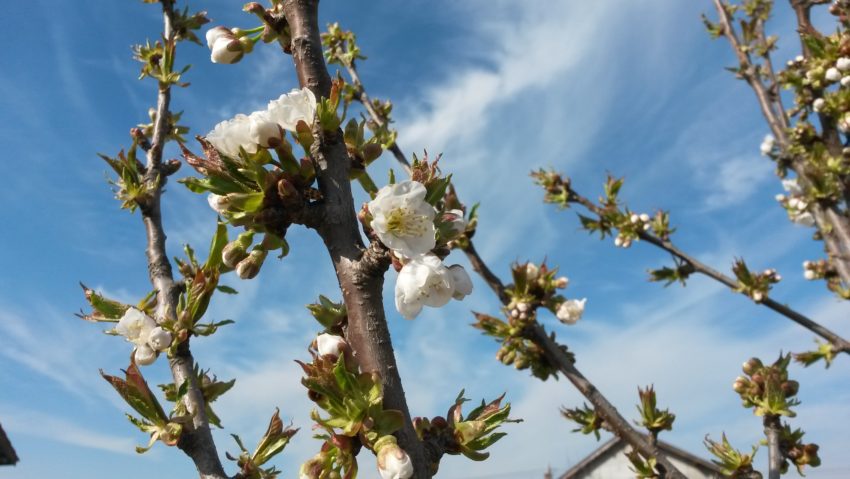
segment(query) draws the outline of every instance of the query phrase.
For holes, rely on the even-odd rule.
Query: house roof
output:
[[[557,479],[572,479],[578,476],[578,474],[586,471],[602,460],[608,452],[613,450],[620,446],[625,446],[625,444],[620,438],[615,436],[590,454],[563,474]],[[700,468],[719,474],[721,473],[720,468],[714,464],[684,450],[662,441],[658,441],[657,445],[660,450],[684,462],[692,464]]]
[[[18,462],[18,458],[15,451],[6,435],[1,426],[0,427],[0,465],[13,465]]]

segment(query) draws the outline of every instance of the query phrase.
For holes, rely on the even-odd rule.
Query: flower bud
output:
[[[234,241],[226,244],[222,251],[222,261],[228,268],[235,268],[237,264],[246,258],[248,254],[243,245],[238,241]]]
[[[387,440],[384,444],[376,444],[377,454],[377,464],[379,473],[382,479],[409,479],[413,474],[413,465],[407,453],[397,445],[394,437],[391,441]],[[379,443],[386,438],[391,436],[386,436],[378,440]]]
[[[170,347],[172,340],[172,334],[161,327],[157,325],[150,333],[146,342],[156,351],[164,351]]]
[[[528,262],[525,267],[526,273],[526,277],[529,281],[533,281],[537,279],[539,273],[539,269],[534,263]]]
[[[265,250],[255,247],[248,256],[248,257],[239,262],[236,266],[237,275],[242,279],[251,279],[257,276],[264,261],[267,254]]]
[[[567,277],[560,277],[556,279],[555,278],[554,284],[556,288],[561,289],[565,289],[567,286],[569,281]]]
[[[209,204],[211,208],[219,214],[223,215],[227,213],[230,202],[227,198],[227,196],[210,193],[207,198]]]
[[[155,362],[157,355],[156,351],[147,344],[143,344],[136,347],[134,355],[135,362],[139,365],[149,365]]]
[[[221,26],[217,26],[210,29],[206,31],[206,39],[208,47],[211,51],[217,39],[224,37],[228,38],[232,38],[233,36],[231,31],[225,27]]]
[[[473,291],[473,285],[470,277],[463,267],[460,265],[453,265],[448,268],[454,286],[454,290],[452,296],[455,300],[462,300]]]
[[[757,358],[753,357],[742,364],[742,369],[744,373],[751,376],[763,367],[763,363]]]
[[[630,217],[630,222],[632,223],[636,223],[640,222],[640,218],[638,214],[632,213]]]
[[[318,336],[316,340],[317,349],[320,356],[339,356],[347,344],[342,337],[326,333]]]
[[[467,222],[464,218],[464,214],[462,210],[458,209],[453,209],[445,212],[442,218],[444,222],[450,223],[452,231],[457,235],[462,235],[465,231],[467,226]]]
[[[842,57],[837,59],[836,64],[837,69],[841,71],[846,71],[850,70],[850,58],[844,57]]]
[[[793,379],[788,381],[784,382],[780,386],[782,390],[786,397],[793,397],[798,393],[799,389],[799,383]]]
[[[842,87],[846,87],[850,86],[850,76],[846,76],[842,78],[841,77],[840,84]]]
[[[825,100],[822,98],[816,98],[812,104],[812,107],[815,112],[820,112],[823,108],[825,105]]]
[[[640,221],[645,223],[650,221],[650,217],[648,214],[644,213],[642,214],[640,214],[639,219],[640,217]]]
[[[817,276],[816,275],[815,271],[814,271],[810,269],[806,269],[804,272],[804,278],[807,280],[815,280]]]
[[[570,325],[575,324],[581,317],[585,308],[586,298],[579,300],[567,300],[560,304],[556,312],[556,316],[562,323]]]

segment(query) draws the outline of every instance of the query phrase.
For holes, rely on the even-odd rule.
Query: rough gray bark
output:
[[[341,131],[327,132],[318,127],[313,131],[316,138],[311,153],[316,163],[319,186],[323,196],[322,220],[317,229],[327,248],[335,269],[348,313],[346,339],[354,352],[354,357],[363,371],[377,371],[381,375],[384,391],[384,407],[401,411],[405,419],[403,428],[396,433],[399,445],[408,453],[414,465],[414,478],[421,479],[429,477],[423,446],[415,434],[394,355],[382,301],[383,275],[390,264],[386,252],[374,247],[367,251],[361,239],[348,174],[350,163]],[[318,22],[318,0],[286,0],[284,4],[284,14],[291,30],[291,51],[300,84],[311,89],[318,98],[329,97],[332,83],[324,62]]]
[[[162,161],[162,152],[166,141],[169,119],[170,87],[160,85],[157,101],[157,114],[150,146],[147,150],[147,161],[144,181],[149,185],[153,185],[148,196],[139,204],[147,236],[147,254],[150,282],[157,291],[157,309],[156,320],[175,319],[179,287],[175,282],[165,246],[166,238],[162,223],[161,206],[162,189],[169,171]],[[205,411],[205,402],[193,372],[194,362],[187,339],[179,348],[175,356],[169,360],[174,382],[179,385],[188,380],[190,384],[188,392],[183,399],[187,409],[193,416],[191,427],[184,427],[178,445],[193,461],[202,479],[223,479],[227,477],[224,472],[213,441]],[[163,37],[170,39],[175,35],[172,29],[173,0],[161,0],[164,20]]]
[[[780,447],[780,433],[781,427],[779,417],[774,415],[765,415],[764,420],[765,434],[767,439],[769,467],[768,474],[768,479],[779,479],[781,474],[781,468],[784,459]]]

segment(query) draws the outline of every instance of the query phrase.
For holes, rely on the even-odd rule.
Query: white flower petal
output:
[[[163,351],[169,348],[172,341],[172,334],[161,327],[157,326],[149,332],[147,339],[147,344],[156,351]]]
[[[140,310],[131,307],[125,313],[119,321],[115,329],[118,333],[122,335],[129,341],[137,344],[145,342],[150,331],[157,326],[155,321]]]
[[[404,265],[398,276],[395,291],[396,308],[407,319],[412,319],[418,315],[423,306],[440,307],[446,304],[453,297],[455,288],[452,274],[435,255],[430,254],[412,258],[408,263]]]
[[[368,208],[373,218],[372,227],[382,243],[399,254],[408,257],[412,257],[430,252],[436,246],[436,230],[433,222],[436,214],[435,208],[425,201],[426,189],[421,183],[409,180],[381,188],[374,199],[368,203]]]
[[[279,125],[284,129],[294,132],[299,121],[303,121],[309,125],[313,123],[316,110],[316,100],[315,96],[309,88],[304,88],[300,89],[294,89],[287,94],[283,94],[276,100],[270,101],[267,107],[267,111],[271,120]]]
[[[461,265],[453,265],[448,268],[451,274],[454,286],[453,298],[457,300],[462,300],[468,295],[472,293],[473,285],[470,276]]]
[[[557,317],[562,323],[571,325],[576,323],[581,317],[585,308],[586,298],[579,300],[566,300],[559,306],[556,315]]]
[[[334,356],[339,356],[344,346],[347,344],[342,337],[325,333],[318,336],[316,340],[318,353],[321,356],[329,355]]]
[[[155,362],[157,355],[156,351],[147,344],[144,344],[137,346],[134,355],[135,362],[139,365],[149,365]]]

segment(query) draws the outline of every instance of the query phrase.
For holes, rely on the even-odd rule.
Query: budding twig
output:
[[[693,272],[697,272],[709,277],[734,290],[738,288],[738,281],[712,268],[679,249],[668,239],[663,239],[647,231],[640,231],[637,233],[639,238],[669,253],[682,261],[691,268]],[[769,297],[765,297],[758,303],[782,315],[806,328],[832,344],[837,352],[844,352],[850,354],[850,342],[813,320],[789,307],[774,300]],[[580,204],[593,213],[599,216],[604,214],[603,209],[587,198],[579,194],[570,187],[568,201]]]
[[[811,187],[812,183],[803,158],[788,153],[789,141],[787,133],[789,126],[780,95],[770,93],[762,82],[759,67],[769,70],[768,76],[775,83],[775,74],[768,58],[765,64],[758,66],[754,64],[749,54],[742,46],[735,31],[730,13],[721,0],[713,0],[718,15],[722,32],[729,42],[740,64],[739,74],[751,87],[756,96],[762,112],[781,149],[791,160],[791,167],[796,173],[802,184],[808,191]],[[826,249],[838,272],[845,286],[850,285],[850,220],[833,205],[814,202],[809,207],[819,230],[823,237]],[[831,155],[841,157],[842,148],[835,121],[827,115],[819,114],[823,138]],[[809,12],[812,5],[811,1],[789,0],[796,13],[800,34],[816,32],[809,19]],[[804,56],[808,58],[810,54],[805,42],[801,42]],[[763,39],[763,28],[759,27],[761,33]]]
[[[170,262],[167,255],[165,244],[166,237],[162,223],[161,208],[161,196],[166,177],[162,160],[162,153],[167,136],[170,96],[170,85],[161,84],[158,93],[156,119],[150,146],[147,150],[147,162],[145,170],[145,181],[152,186],[149,196],[139,205],[147,235],[147,253],[150,282],[157,291],[158,301],[157,320],[175,319],[177,300],[181,286],[174,281]],[[226,477],[213,440],[206,414],[206,404],[193,371],[194,363],[187,338],[179,347],[174,357],[170,358],[170,366],[175,384],[180,385],[188,381],[189,389],[183,398],[187,411],[193,415],[192,427],[186,427],[181,435],[178,445],[193,461],[202,479],[222,479]],[[172,26],[174,13],[172,0],[161,0],[164,23],[163,36],[169,41],[175,36]]]

